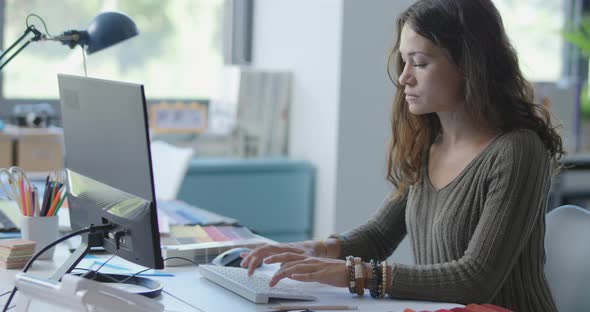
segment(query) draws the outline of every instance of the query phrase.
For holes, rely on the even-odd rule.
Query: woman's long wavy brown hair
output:
[[[551,123],[551,117],[547,108],[533,102],[533,88],[520,71],[517,56],[506,35],[499,12],[490,0],[419,0],[411,6],[397,18],[397,38],[388,60],[388,75],[397,88],[391,114],[391,132],[387,169],[387,178],[397,189],[397,196],[403,196],[411,186],[419,182],[422,165],[422,158],[441,130],[441,124],[436,114],[415,115],[409,112],[402,88],[397,79],[403,70],[403,65],[399,50],[401,30],[405,24],[409,26],[416,32],[444,50],[450,60],[464,75],[464,98],[469,115],[478,122],[503,132],[507,132],[516,129],[531,129],[539,135],[550,155],[554,168],[558,167],[557,162],[564,154],[561,138]],[[396,75],[392,75],[392,65],[396,66]]]

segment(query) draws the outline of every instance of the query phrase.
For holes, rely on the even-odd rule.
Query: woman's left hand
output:
[[[265,259],[264,263],[268,264],[275,263],[282,263],[281,267],[273,276],[269,284],[270,288],[274,286],[283,278],[290,278],[294,280],[306,282],[317,282],[338,287],[348,287],[347,267],[344,260],[323,258],[314,257],[296,253],[287,252],[271,256]]]

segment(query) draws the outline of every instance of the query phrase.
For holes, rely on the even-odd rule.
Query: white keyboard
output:
[[[268,286],[271,277],[260,272],[255,271],[251,277],[247,276],[247,269],[236,267],[227,267],[201,264],[198,268],[201,275],[202,276],[231,291],[255,303],[268,303],[270,298],[281,299],[310,300],[315,300],[318,298],[309,294],[294,286],[287,286],[277,285],[272,288]]]

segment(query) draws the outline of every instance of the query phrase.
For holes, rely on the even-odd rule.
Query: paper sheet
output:
[[[151,152],[154,180],[154,184],[156,195],[156,199],[171,200],[176,198],[194,152],[193,148],[180,148],[161,141],[153,141],[151,144]]]

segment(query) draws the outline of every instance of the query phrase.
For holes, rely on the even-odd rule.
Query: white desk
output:
[[[165,271],[174,274],[174,277],[149,277],[161,281],[164,285],[164,290],[172,295],[165,294],[154,300],[159,300],[164,303],[167,311],[269,311],[269,307],[276,305],[281,302],[274,302],[270,304],[255,304],[207,280],[199,275],[197,268],[192,266],[172,267],[166,268]],[[437,303],[414,301],[404,301],[389,299],[373,299],[367,294],[363,297],[359,297],[349,294],[347,290],[313,283],[308,285],[319,299],[318,301],[309,302],[288,301],[283,304],[309,304],[322,305],[326,304],[358,306],[360,311],[401,312],[407,307],[417,311],[424,310],[434,311],[443,308],[461,307],[461,305],[453,304]],[[69,254],[65,245],[61,243],[56,250],[54,261],[44,260],[37,260],[29,272],[41,276],[49,276],[66,259]],[[14,276],[20,270],[8,270],[0,269],[0,293],[11,290],[14,284]],[[55,308],[50,308],[38,302],[34,302],[31,311],[41,311],[48,312],[61,310]],[[3,307],[8,295],[0,297],[0,307]],[[17,301],[13,298],[12,305]]]

